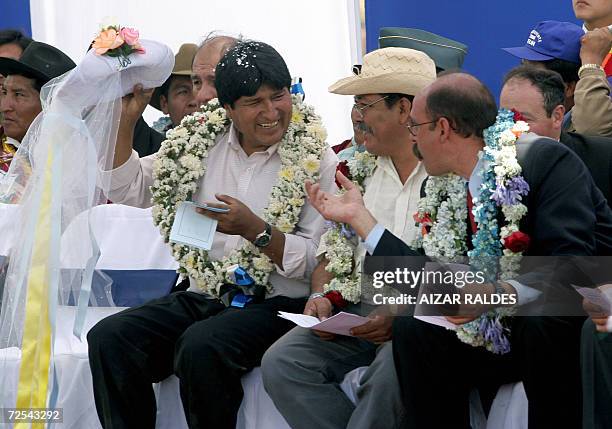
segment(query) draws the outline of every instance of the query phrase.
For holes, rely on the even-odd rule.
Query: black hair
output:
[[[22,32],[22,31],[11,29],[0,30],[0,45],[14,44],[20,47],[23,51],[29,46],[32,41],[33,40]]]
[[[497,108],[495,100],[489,89],[481,82],[467,73],[450,71],[441,73],[440,77],[449,76],[455,74],[460,74],[472,77],[474,82],[467,81],[459,83],[434,86],[427,95],[426,104],[426,109],[433,122],[442,117],[446,118],[455,132],[465,138],[472,136],[483,138],[483,131],[495,123],[497,112]]]
[[[565,86],[562,78],[560,74],[552,70],[546,69],[528,65],[521,65],[510,70],[505,76],[503,82],[505,86],[510,79],[520,79],[528,81],[539,90],[542,95],[544,102],[544,108],[549,118],[557,106],[565,104]]]
[[[414,95],[409,95],[400,93],[389,93],[385,94],[381,94],[381,96],[386,96],[385,100],[384,101],[388,109],[394,106],[401,98],[405,98],[409,100],[412,105],[412,103],[414,99]]]
[[[227,51],[216,66],[215,75],[215,85],[220,105],[228,105],[233,108],[235,103],[239,98],[253,96],[262,85],[267,85],[275,89],[290,88],[291,82],[291,76],[284,60],[274,48],[267,44],[260,42],[247,40],[238,43]]]
[[[551,60],[546,61],[542,61],[542,64],[548,69],[558,73],[566,84],[577,82],[579,79],[578,72],[581,64],[555,58]]]

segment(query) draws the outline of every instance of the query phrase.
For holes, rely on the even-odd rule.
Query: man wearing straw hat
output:
[[[323,236],[317,253],[320,261],[312,276],[311,293],[303,313],[323,319],[332,315],[333,308],[368,316],[370,321],[351,330],[352,337],[338,336],[297,327],[276,342],[263,357],[262,364],[264,385],[280,412],[292,428],[316,428],[375,427],[383,423],[387,429],[400,425],[403,414],[392,358],[390,343],[393,315],[378,310],[374,311],[371,299],[361,296],[360,286],[351,286],[326,270],[327,265],[337,264],[332,236],[330,230]],[[364,181],[366,205],[407,243],[416,238],[417,228],[407,214],[414,212],[426,174],[412,150],[412,130],[408,124],[413,98],[422,88],[435,80],[436,64],[425,54],[416,50],[393,47],[374,51],[365,56],[360,73],[340,80],[328,88],[332,93],[355,96],[354,112],[359,114],[365,137],[365,146],[370,155],[356,154],[357,163],[375,155],[373,172]],[[338,386],[349,370],[370,365],[360,380],[356,406]],[[354,273],[360,272],[361,258],[366,254],[367,244],[360,241],[353,252]]]

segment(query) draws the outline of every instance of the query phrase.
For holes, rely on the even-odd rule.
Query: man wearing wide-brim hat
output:
[[[5,76],[3,95],[0,99],[0,111],[3,117],[2,126],[7,137],[17,146],[22,140],[31,124],[42,109],[40,98],[40,90],[42,86],[54,78],[62,75],[77,66],[70,58],[60,50],[50,45],[41,42],[33,41],[23,52],[19,60],[11,58],[0,58],[0,74]]]
[[[175,57],[175,65],[171,75],[161,87],[156,88],[149,103],[151,106],[161,111],[166,115],[154,123],[153,127],[156,131],[164,133],[170,129],[180,124],[181,120],[186,116],[191,114],[196,111],[198,107],[193,94],[193,88],[191,80],[191,66],[197,50],[197,45],[192,43],[186,43],[181,46]]]
[[[313,331],[297,327],[276,342],[265,354],[262,363],[264,385],[278,409],[292,428],[329,428],[400,427],[404,416],[396,373],[393,364],[391,346],[391,326],[395,315],[376,307],[372,294],[346,280],[360,271],[361,262],[368,251],[368,243],[383,232],[381,227],[364,241],[359,239],[353,252],[354,271],[345,276],[333,275],[325,270],[327,266],[338,265],[334,229],[323,236],[317,253],[320,261],[312,276],[311,293],[303,313],[323,319],[342,309],[347,312],[366,316],[371,320],[351,330],[352,338]],[[365,149],[375,157],[373,172],[363,181],[365,206],[387,227],[409,244],[417,237],[418,231],[411,216],[416,210],[426,172],[413,152],[413,133],[417,127],[427,125],[411,123],[410,113],[414,96],[436,79],[436,68],[433,61],[424,52],[396,47],[376,50],[366,55],[358,74],[338,80],[328,90],[333,93],[354,96],[355,104],[353,110],[360,115],[365,135]],[[356,403],[352,402],[338,386],[352,369],[370,365],[359,378]],[[354,159],[360,163],[361,154]]]

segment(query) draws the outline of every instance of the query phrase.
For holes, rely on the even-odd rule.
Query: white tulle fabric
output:
[[[121,97],[131,92],[135,84],[142,83],[145,89],[160,86],[169,76],[174,65],[174,57],[169,47],[158,42],[141,40],[146,53],[129,55],[129,65],[123,67],[117,58],[95,55],[92,49],[75,69],[47,83],[41,90],[42,113],[33,122],[19,148],[7,176],[11,178],[12,185],[4,188],[0,201],[11,202],[10,212],[13,217],[11,234],[0,235],[0,249],[10,257],[4,289],[0,319],[0,407],[15,407],[14,396],[17,380],[14,365],[9,369],[7,358],[10,350],[20,352],[23,338],[28,280],[31,272],[33,250],[42,245],[36,228],[45,217],[49,220],[50,239],[47,247],[48,265],[50,320],[54,340],[56,335],[57,307],[75,303],[87,265],[95,266],[99,251],[90,221],[82,222],[83,214],[99,204],[106,204],[109,183],[101,180],[97,172],[112,169],[115,144],[121,111]],[[51,355],[49,392],[54,384],[54,355],[52,350]],[[46,213],[41,211],[46,196],[50,198],[50,208]],[[61,239],[66,229],[70,229],[70,239]],[[62,260],[71,261],[70,266],[62,265]],[[95,298],[90,304],[96,304]]]

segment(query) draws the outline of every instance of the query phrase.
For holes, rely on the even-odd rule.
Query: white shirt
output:
[[[272,146],[263,152],[257,152],[247,156],[239,143],[237,130],[232,126],[229,132],[219,137],[218,142],[209,152],[206,173],[200,181],[193,199],[198,202],[217,202],[214,195],[218,193],[225,194],[238,199],[250,208],[258,217],[263,217],[263,209],[267,206],[271,189],[276,184],[278,172],[281,166],[281,160],[277,150],[278,144]],[[283,271],[278,267],[270,276],[270,282],[275,289],[271,296],[282,295],[292,297],[303,297],[309,294],[309,277],[316,264],[315,254],[324,226],[324,218],[307,202],[302,209],[299,222],[293,234],[285,234],[285,244],[283,258]],[[108,197],[112,202],[141,207],[151,207],[152,165],[156,154],[140,159],[134,150],[129,160],[114,170],[102,172],[102,180],[111,178],[111,185]],[[220,259],[242,244],[244,239],[239,236],[216,232],[209,256],[214,260]],[[335,192],[334,174],[338,159],[329,147],[321,158],[320,175],[320,185],[324,191]],[[197,292],[201,291],[192,283],[190,290]]]
[[[404,184],[401,181],[399,175],[391,159],[385,156],[378,156],[377,161],[377,166],[373,174],[365,183],[365,191],[363,197],[365,206],[377,220],[379,228],[388,230],[407,244],[412,243],[417,237],[419,230],[413,219],[413,215],[417,210],[417,205],[420,198],[421,185],[427,176],[424,166],[419,162]],[[363,258],[369,248],[366,243],[360,240],[354,252],[355,271],[360,271]],[[322,240],[316,255],[320,256],[326,252],[325,244]]]

